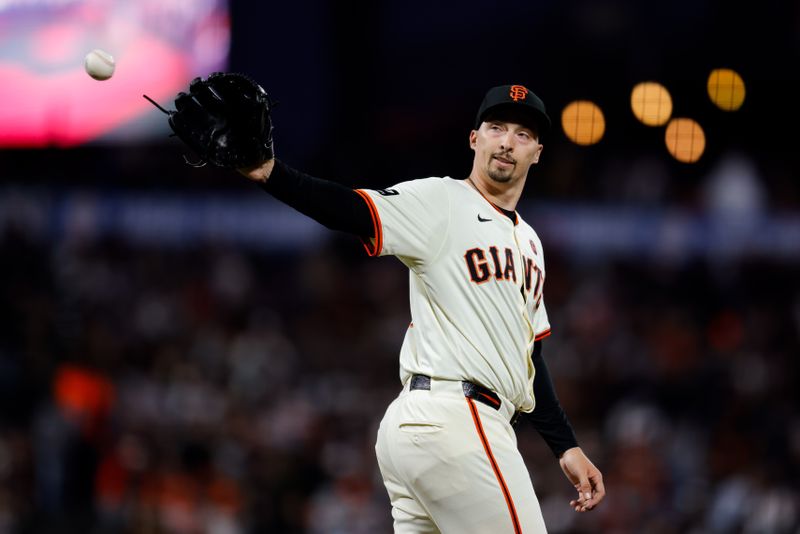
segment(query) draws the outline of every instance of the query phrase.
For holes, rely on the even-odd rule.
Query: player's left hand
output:
[[[574,486],[578,492],[578,499],[570,501],[570,505],[578,512],[585,512],[591,510],[598,505],[606,495],[601,473],[583,452],[580,447],[574,447],[564,452],[559,460],[560,465],[567,478]]]

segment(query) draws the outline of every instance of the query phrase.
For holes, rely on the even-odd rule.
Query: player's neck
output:
[[[487,178],[483,178],[479,176],[473,171],[467,179],[467,183],[474,188],[492,203],[499,207],[509,211],[514,211],[521,196],[524,185],[524,179],[513,184],[507,183],[499,183]]]

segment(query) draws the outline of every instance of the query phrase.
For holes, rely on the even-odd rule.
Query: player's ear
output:
[[[538,163],[542,152],[543,150],[543,145],[539,145],[539,146],[534,156],[533,163],[534,164]]]
[[[469,137],[469,140],[470,148],[474,150],[476,146],[477,132],[476,130],[471,130]]]

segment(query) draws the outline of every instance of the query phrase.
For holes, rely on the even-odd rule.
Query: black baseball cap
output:
[[[540,136],[545,134],[550,128],[552,123],[546,112],[543,101],[523,85],[505,85],[492,88],[486,94],[476,116],[475,129],[478,129],[487,116],[493,112],[509,112],[522,119],[521,124],[532,124]]]

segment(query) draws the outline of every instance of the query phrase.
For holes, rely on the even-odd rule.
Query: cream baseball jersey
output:
[[[542,296],[545,277],[545,268],[541,243],[535,231],[518,216],[512,220],[474,188],[468,181],[434,177],[403,182],[385,190],[357,190],[370,206],[376,236],[364,245],[370,255],[395,255],[410,269],[410,304],[412,321],[405,336],[400,355],[400,375],[403,383],[413,374],[422,374],[441,379],[473,381],[491,389],[508,399],[521,411],[530,411],[534,408],[532,351],[534,342],[550,334],[550,326]]]

